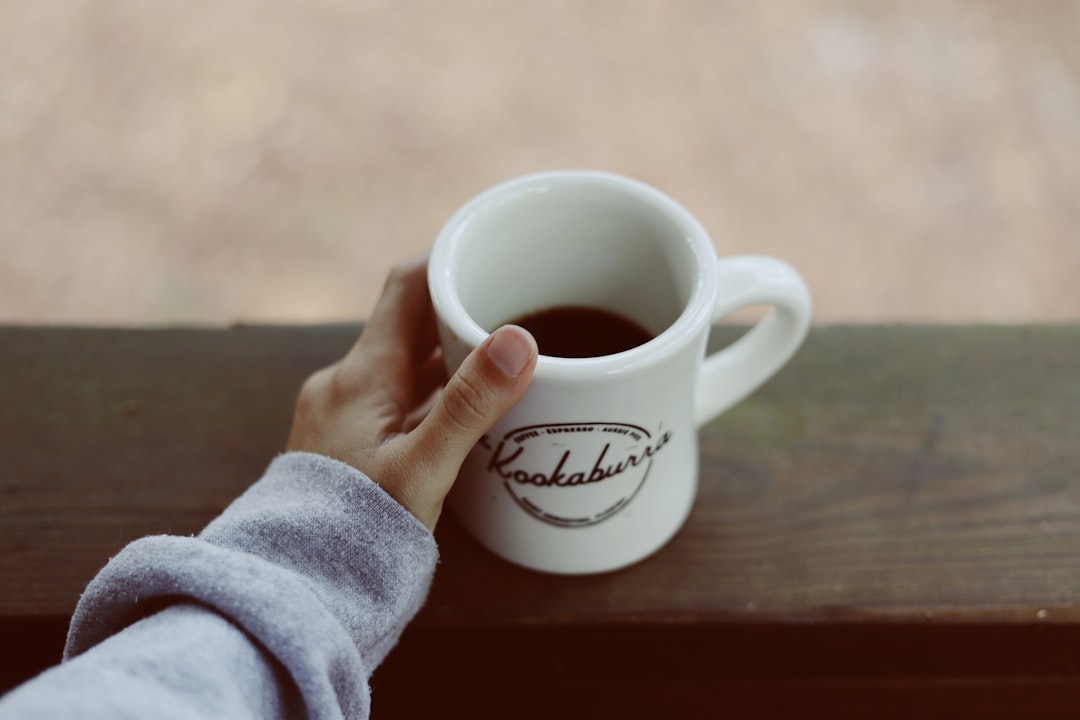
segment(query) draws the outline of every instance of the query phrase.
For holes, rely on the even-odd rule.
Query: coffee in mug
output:
[[[598,308],[578,306],[558,306],[510,320],[509,324],[521,326],[532,334],[537,343],[539,353],[553,357],[582,358],[609,355],[629,350],[650,340],[653,336],[634,321],[618,313]]]

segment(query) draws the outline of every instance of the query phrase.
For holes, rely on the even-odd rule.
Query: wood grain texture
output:
[[[132,539],[150,533],[195,533],[256,478],[284,443],[297,390],[307,373],[348,349],[356,329],[290,330],[130,330],[8,328],[0,332],[0,453],[8,460],[0,484],[0,615],[69,615],[84,585],[108,558]]]
[[[1080,703],[1080,482],[1080,327],[895,327],[817,327],[793,363],[757,393],[701,431],[701,496],[684,530],[655,556],[621,572],[581,578],[546,576],[516,568],[486,553],[450,521],[438,528],[443,557],[428,604],[374,678],[375,707],[380,717],[411,717],[472,708],[481,681],[487,710],[505,709],[518,717],[712,717],[721,705],[727,717],[789,717],[811,707],[833,717],[1072,717]],[[0,661],[0,692],[59,659],[65,623],[86,581],[125,543],[147,533],[195,533],[258,476],[285,441],[297,389],[306,375],[343,355],[358,334],[355,326],[137,330],[0,327],[0,617],[5,646],[27,648]],[[729,342],[739,329],[717,331],[714,344]],[[416,693],[417,677],[425,678],[427,692]]]
[[[448,521],[438,531],[444,554],[433,593],[417,624],[430,629],[572,624],[783,622],[1059,622],[1080,619],[1080,482],[1080,329],[1071,327],[896,327],[818,327],[790,366],[749,399],[702,430],[701,496],[684,530],[654,557],[621,572],[584,578],[552,577],[518,569],[488,555]],[[342,355],[356,338],[356,326],[138,330],[7,327],[0,329],[0,452],[7,463],[0,484],[0,616],[66,616],[95,571],[126,542],[147,533],[194,533],[249,484],[284,443],[297,389],[305,375]],[[717,333],[716,343],[731,340],[731,330]]]

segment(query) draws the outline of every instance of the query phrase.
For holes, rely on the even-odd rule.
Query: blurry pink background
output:
[[[791,261],[809,279],[819,322],[1080,320],[1080,4],[1067,2],[784,2],[562,0],[558,2],[320,0],[316,2],[154,0],[9,0],[0,5],[0,322],[128,324],[337,321],[367,317],[390,265],[427,247],[450,214],[476,192],[515,175],[549,168],[584,167],[629,174],[672,194],[702,220],[721,253],[769,253]]]

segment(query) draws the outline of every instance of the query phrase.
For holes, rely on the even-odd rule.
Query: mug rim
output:
[[[428,262],[428,283],[430,297],[437,315],[459,339],[471,348],[477,348],[490,333],[479,325],[465,309],[458,292],[451,261],[458,249],[465,227],[494,202],[505,201],[524,192],[547,192],[556,184],[584,181],[596,185],[606,186],[645,203],[673,222],[682,232],[688,253],[693,254],[698,271],[690,297],[674,322],[649,341],[621,353],[583,358],[568,358],[539,354],[534,377],[566,378],[623,375],[648,366],[670,355],[673,349],[695,340],[702,328],[711,325],[717,290],[717,257],[710,238],[700,222],[674,199],[643,182],[615,173],[591,170],[550,170],[512,178],[489,188],[472,198],[451,217],[437,235]]]

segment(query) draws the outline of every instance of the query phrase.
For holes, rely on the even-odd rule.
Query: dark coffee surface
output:
[[[609,355],[631,349],[652,339],[653,335],[634,321],[612,311],[580,306],[562,306],[539,311],[510,321],[528,330],[536,339],[540,354],[557,357],[579,358]]]

